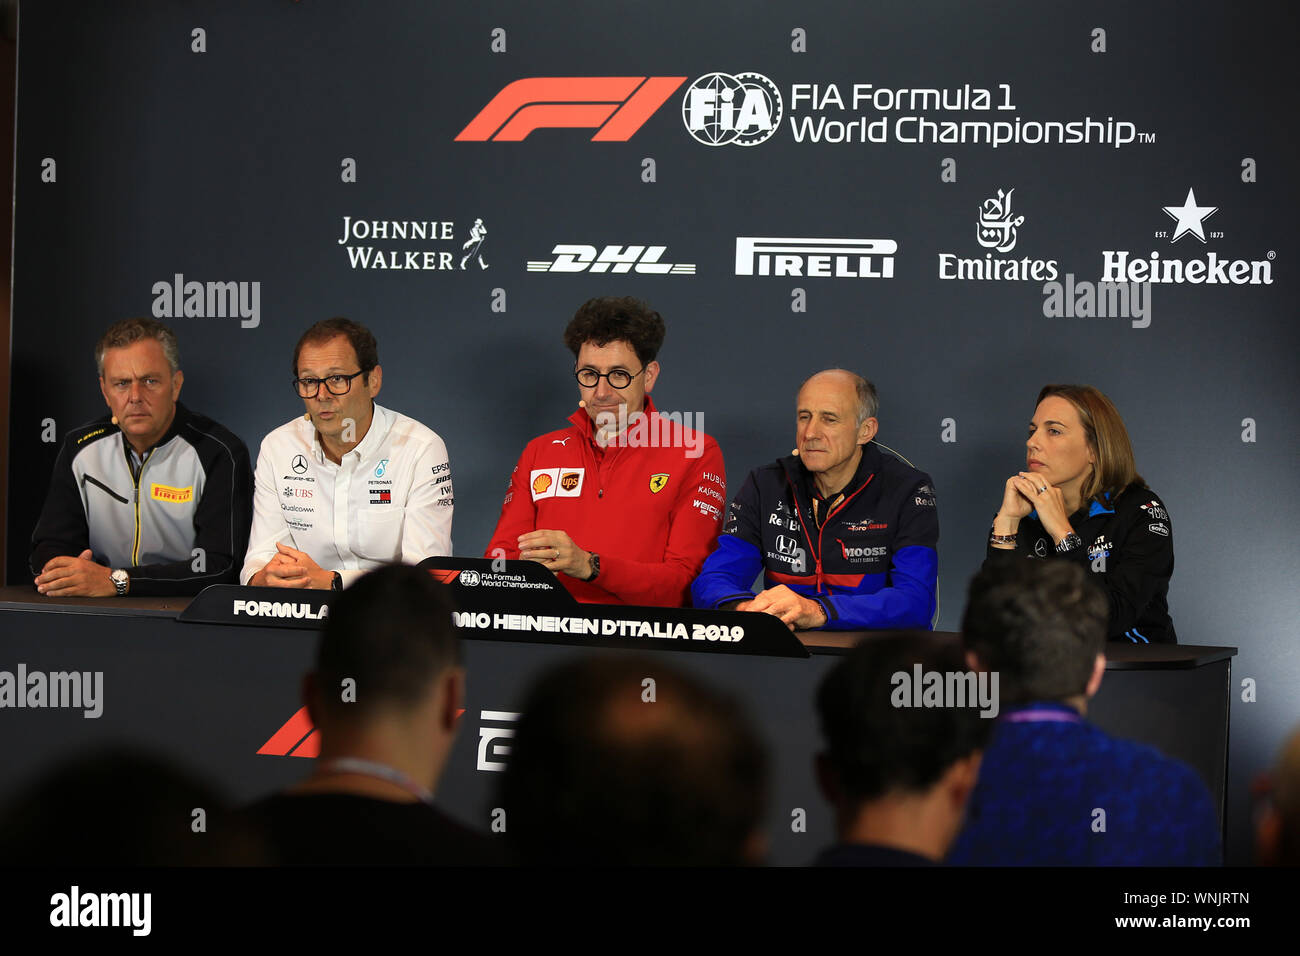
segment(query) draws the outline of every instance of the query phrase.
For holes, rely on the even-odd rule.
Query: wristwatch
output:
[[[598,554],[594,552],[590,552],[589,566],[591,570],[591,574],[587,581],[594,581],[599,576],[600,570],[600,558]]]
[[[1058,553],[1066,553],[1076,548],[1080,547],[1083,543],[1081,538],[1076,532],[1070,532],[1057,544],[1056,549]]]
[[[125,569],[115,569],[110,573],[110,578],[116,589],[116,596],[121,597],[127,595],[129,584],[129,576]]]

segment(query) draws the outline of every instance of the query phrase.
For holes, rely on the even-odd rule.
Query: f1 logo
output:
[[[502,89],[456,137],[455,141],[521,141],[537,128],[596,128],[592,141],[627,141],[681,85],[688,77],[639,77],[541,77],[516,80]]]

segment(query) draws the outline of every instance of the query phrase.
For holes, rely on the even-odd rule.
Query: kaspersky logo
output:
[[[454,139],[459,142],[522,141],[535,130],[553,128],[596,129],[590,141],[621,142],[629,140],[681,85],[688,77],[625,76],[621,77],[538,77],[516,80],[502,89]]]

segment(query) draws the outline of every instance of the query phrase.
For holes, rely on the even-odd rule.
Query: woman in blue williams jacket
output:
[[[1095,387],[1083,385],[1047,385],[1040,392],[1026,443],[1026,467],[1005,482],[1003,499],[990,533],[986,562],[1036,558],[1057,558],[1085,564],[1108,597],[1110,608],[1108,639],[1144,643],[1176,643],[1176,634],[1168,611],[1167,592],[1174,565],[1171,521],[1162,500],[1149,489],[1137,471],[1129,436],[1115,405]]]

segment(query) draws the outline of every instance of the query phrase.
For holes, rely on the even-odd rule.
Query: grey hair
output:
[[[170,328],[151,318],[129,318],[116,323],[107,330],[96,345],[95,356],[98,373],[102,377],[104,373],[104,354],[108,349],[125,347],[146,339],[156,339],[160,344],[172,372],[177,372],[180,368],[179,346],[175,334]]]

